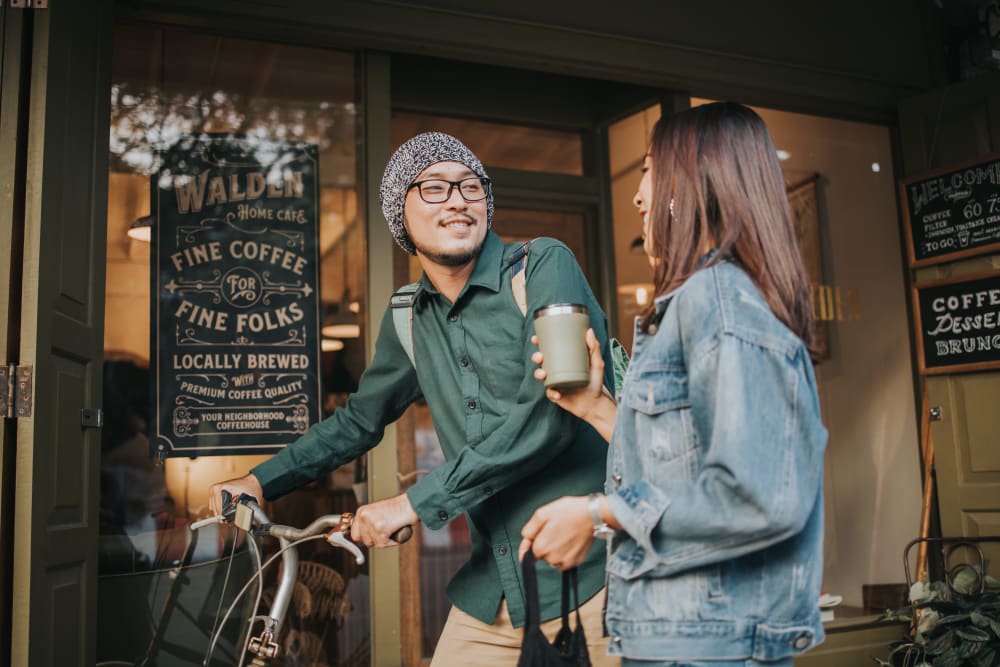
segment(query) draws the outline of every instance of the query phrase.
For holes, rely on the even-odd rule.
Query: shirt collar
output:
[[[501,285],[501,272],[505,245],[498,235],[488,229],[480,254],[476,259],[472,272],[465,286],[460,294],[459,299],[466,293],[471,286],[480,286],[498,293]],[[420,280],[420,287],[415,295],[415,299],[420,299],[425,293],[435,295],[440,294],[424,272]]]

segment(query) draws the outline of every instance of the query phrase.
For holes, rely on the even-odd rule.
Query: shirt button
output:
[[[620,485],[622,483],[623,479],[622,475],[618,474],[613,474],[612,476],[612,480],[616,485]]]
[[[503,545],[502,545],[497,548],[497,550],[498,554],[502,556],[507,554],[507,547]]]
[[[800,635],[795,639],[793,643],[793,647],[798,650],[802,650],[807,648],[810,644],[810,638],[806,635]]]
[[[463,367],[467,367],[469,365],[470,361],[468,357],[462,357],[460,361],[460,365]]]
[[[459,319],[457,314],[452,314],[448,316],[448,320],[451,322],[455,322]]]
[[[471,411],[472,410],[476,409],[477,403],[474,401],[469,401],[468,403],[468,407]]]
[[[447,512],[442,510],[443,511],[439,511],[438,516],[440,520],[444,521],[448,519],[448,515]]]

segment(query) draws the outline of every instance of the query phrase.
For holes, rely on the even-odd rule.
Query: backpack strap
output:
[[[398,289],[392,296],[390,300],[390,306],[392,310],[393,323],[400,343],[415,369],[415,360],[413,346],[412,324],[413,316],[413,302],[420,283],[414,282]]]
[[[516,303],[523,316],[527,315],[526,276],[528,253],[529,247],[532,241],[525,241],[513,252],[507,263],[505,268],[511,268],[511,287],[513,296]]]

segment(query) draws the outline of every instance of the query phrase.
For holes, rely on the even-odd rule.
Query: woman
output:
[[[605,496],[565,497],[539,508],[522,531],[521,555],[531,548],[536,556],[563,570],[580,562],[595,536],[610,533],[606,620],[612,654],[623,656],[623,665],[791,665],[793,657],[824,640],[818,607],[822,569],[822,469],[826,432],[821,422],[810,351],[813,333],[809,285],[800,256],[775,150],[763,120],[749,108],[733,103],[714,103],[661,119],[656,125],[635,202],[643,221],[644,247],[655,265],[656,298],[637,319],[633,355],[617,406],[601,389],[603,363],[593,333],[586,334],[591,353],[591,385],[571,392],[548,391],[549,398],[592,424],[610,443]]]

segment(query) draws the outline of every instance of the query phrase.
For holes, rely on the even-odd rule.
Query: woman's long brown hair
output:
[[[710,264],[727,257],[738,264],[752,279],[776,316],[813,351],[813,316],[810,286],[796,238],[782,174],[771,137],[763,120],[753,110],[730,101],[702,105],[657,121],[650,146],[653,175],[653,189],[649,229],[656,266],[654,275],[655,294],[662,295],[678,287],[695,272],[706,247],[718,248]],[[651,302],[642,313],[643,329],[648,331],[656,305]]]

